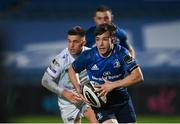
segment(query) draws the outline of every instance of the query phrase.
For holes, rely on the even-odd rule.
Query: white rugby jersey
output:
[[[68,90],[71,90],[75,88],[73,86],[68,75],[68,69],[70,65],[74,60],[75,58],[69,53],[68,48],[66,48],[52,60],[50,65],[47,69],[48,74],[52,76],[52,77],[57,79],[58,77],[59,79],[58,84],[59,86]],[[83,51],[88,49],[90,48],[84,47],[83,46]]]
[[[51,63],[47,69],[47,73],[53,77],[53,78],[58,79],[58,86],[67,90],[75,90],[75,89],[70,80],[68,73],[68,69],[70,65],[75,59],[70,53],[69,54],[68,48],[66,48],[52,60]],[[62,102],[64,103],[65,101],[67,105],[68,101],[62,99],[65,99],[62,97],[63,98],[59,98],[59,102],[61,103]],[[88,47],[83,47],[83,50],[82,51],[89,49]]]

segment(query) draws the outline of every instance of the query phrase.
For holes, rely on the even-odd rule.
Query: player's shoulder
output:
[[[124,47],[118,44],[116,44],[114,50],[115,53],[119,55],[124,56],[129,54],[128,50]]]
[[[116,27],[116,33],[120,35],[125,36],[127,35],[127,31],[126,33],[125,29],[121,28],[117,26]]]
[[[59,54],[54,57],[54,59],[55,59],[59,62],[64,61],[62,60],[66,61],[67,57],[68,59],[69,53],[68,48],[66,48],[62,50]]]
[[[96,28],[96,26],[92,26],[90,27],[86,30],[86,34],[90,33],[94,33],[94,32]]]
[[[86,47],[86,50],[83,51],[82,56],[83,56],[87,59],[93,58],[95,51],[95,47],[91,48]]]
[[[66,56],[70,54],[69,53],[68,48],[66,48],[62,50],[56,57],[60,57],[58,58],[64,57],[62,58],[68,57]]]

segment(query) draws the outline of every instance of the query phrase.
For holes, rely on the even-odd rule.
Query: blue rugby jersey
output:
[[[116,34],[115,35],[117,39],[117,43],[126,48],[127,49],[129,49],[130,45],[128,41],[127,40],[127,33],[121,28],[117,27]],[[94,32],[96,28],[96,26],[93,26],[89,28],[86,32],[86,42],[87,40],[86,46],[92,48],[94,45],[95,47],[95,41],[96,43],[95,39],[95,35]]]
[[[130,56],[127,49],[124,48],[119,45],[115,45],[115,46],[110,56],[109,56],[105,58],[100,56],[96,47],[93,48],[82,53],[72,64],[72,66],[76,73],[79,73],[85,69],[86,69],[90,80],[92,80],[98,83],[99,84],[103,84],[104,82],[102,78],[103,77],[112,82],[118,80],[122,79],[125,77],[138,66],[135,59]],[[123,100],[127,100],[128,93],[126,88],[121,88],[123,87],[115,89],[109,93],[107,93],[112,95],[107,95],[108,104],[110,105],[121,104],[125,101]],[[121,97],[118,101],[117,97]],[[115,97],[112,96],[117,96]]]

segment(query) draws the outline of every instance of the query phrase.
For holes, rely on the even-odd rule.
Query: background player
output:
[[[66,48],[58,55],[53,59],[50,65],[47,69],[42,79],[42,85],[49,90],[57,94],[58,96],[58,103],[61,113],[62,118],[65,124],[66,123],[79,123],[82,115],[83,114],[88,118],[90,122],[94,123],[98,122],[93,111],[88,105],[84,103],[76,92],[70,80],[68,75],[67,70],[69,66],[80,53],[85,50],[89,48],[85,47],[84,48],[85,40],[85,32],[81,27],[77,26],[69,30],[68,33],[67,37],[68,43],[68,48]],[[57,86],[57,82],[59,83]]]
[[[136,123],[136,117],[133,105],[132,104],[131,98],[128,92],[126,87],[130,86],[139,82],[143,80],[143,76],[140,68],[133,57],[131,57],[128,51],[124,48],[119,45],[115,44],[114,37],[116,29],[115,25],[105,24],[97,26],[95,31],[96,39],[96,46],[90,50],[83,52],[72,64],[69,69],[69,73],[71,80],[79,94],[82,92],[77,78],[75,73],[79,73],[86,68],[90,80],[96,81],[99,85],[95,86],[99,89],[95,92],[100,92],[100,95],[107,96],[107,103],[104,107],[100,108],[93,108],[96,114],[97,119],[100,123],[104,122],[105,123]]]
[[[103,5],[97,8],[95,13],[94,20],[96,24],[96,26],[92,26],[92,27],[89,28],[86,33],[86,42],[87,40],[86,46],[89,47],[93,47],[95,44],[95,37],[94,32],[97,25],[98,27],[98,25],[106,23],[111,24],[112,24],[113,18],[112,10],[106,6]],[[129,50],[130,54],[135,58],[135,52],[133,48],[128,41],[127,35],[125,31],[117,26],[115,27],[117,27],[115,35],[117,39],[116,41],[122,46]]]

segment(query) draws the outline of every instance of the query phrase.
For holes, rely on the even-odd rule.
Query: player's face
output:
[[[70,53],[70,54],[75,55],[80,53],[84,44],[85,40],[84,42],[85,38],[78,35],[69,35],[67,36],[68,44],[68,49]]]
[[[113,41],[111,36],[110,38],[110,34],[108,31],[106,32],[101,35],[97,35],[96,38],[96,44],[98,51],[99,52],[101,56],[106,57],[110,54],[112,50],[114,45],[113,46]]]
[[[98,25],[106,23],[111,24],[112,22],[112,15],[110,11],[105,11],[103,12],[96,12],[96,14],[94,18],[94,20],[97,26]]]

